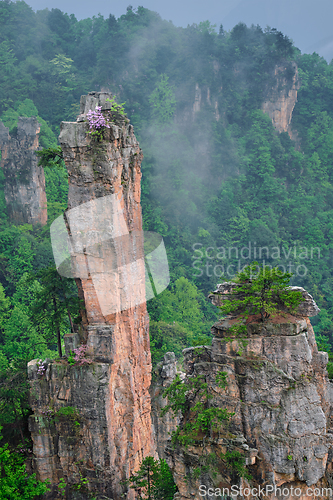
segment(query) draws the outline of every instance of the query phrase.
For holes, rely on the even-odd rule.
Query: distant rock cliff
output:
[[[298,69],[296,63],[289,63],[289,65],[282,65],[276,66],[275,70],[276,86],[268,92],[268,97],[262,105],[262,110],[271,117],[274,128],[279,132],[288,132],[291,137],[292,135],[290,125],[294,108],[297,101],[297,92],[300,87],[298,76]],[[287,77],[287,72],[294,75],[288,78]]]
[[[17,224],[35,224],[39,223],[45,225],[47,221],[47,203],[45,189],[45,182],[44,171],[42,167],[38,167],[38,160],[35,153],[39,146],[39,136],[40,126],[35,117],[25,118],[20,117],[18,120],[16,135],[9,136],[9,129],[7,129],[0,120],[0,139],[1,161],[0,165],[3,170],[5,178],[4,191],[8,214],[11,221]]]
[[[284,64],[280,64],[276,66],[272,75],[271,82],[276,82],[266,92],[266,97],[262,105],[262,110],[271,118],[274,128],[279,132],[288,132],[292,139],[296,139],[296,132],[291,130],[291,125],[292,115],[297,99],[297,92],[300,87],[297,64],[294,62],[287,62]],[[194,120],[205,104],[214,109],[215,120],[218,121],[221,119],[218,102],[218,96],[223,94],[223,89],[220,81],[219,86],[213,94],[207,85],[201,86],[197,83],[193,89],[193,100],[192,109],[185,109],[176,117],[176,121],[181,122],[188,119]],[[217,76],[221,69],[217,61],[213,61],[214,74]]]
[[[212,346],[184,349],[186,376],[204,375],[214,395],[210,403],[212,407],[226,408],[234,414],[223,432],[206,440],[205,444],[199,442],[184,448],[167,447],[166,454],[179,490],[178,498],[182,500],[198,500],[203,498],[198,487],[202,486],[201,493],[211,488],[225,490],[223,498],[227,498],[227,489],[233,485],[254,488],[285,488],[284,493],[271,493],[264,497],[249,492],[245,495],[239,495],[232,498],[252,500],[262,498],[291,500],[297,498],[304,500],[311,498],[310,488],[329,488],[332,484],[332,453],[333,437],[331,424],[332,400],[332,385],[327,376],[326,366],[328,358],[326,353],[318,351],[312,327],[307,316],[316,314],[318,309],[313,300],[304,290],[300,288],[306,300],[301,305],[296,316],[282,315],[264,323],[253,321],[247,325],[247,334],[241,338],[235,336],[230,330],[233,317],[218,321],[212,328],[213,337]],[[240,453],[246,461],[252,480],[240,479],[232,468],[223,467],[215,474],[205,470],[198,477],[195,473],[203,453],[203,445],[209,451],[225,455],[227,451]],[[218,372],[227,372],[227,386],[225,390],[216,386],[215,377]],[[214,303],[219,304],[219,294],[228,293],[228,288],[221,284],[212,298]],[[321,499],[331,498],[329,491],[318,494]],[[297,494],[292,493],[298,487]],[[208,498],[217,498],[214,494]]]
[[[69,177],[69,195],[66,222],[73,244],[72,267],[85,308],[80,334],[67,335],[65,340],[67,354],[81,343],[87,346],[90,364],[70,366],[65,359],[48,364],[45,375],[40,377],[36,360],[29,363],[29,376],[31,383],[31,403],[34,413],[30,420],[37,471],[41,479],[51,479],[53,488],[50,498],[57,498],[57,485],[62,477],[68,483],[66,494],[69,499],[81,477],[89,479],[89,488],[98,498],[120,500],[127,487],[122,483],[134,471],[138,469],[143,457],[156,454],[153,438],[149,389],[151,378],[151,362],[148,331],[149,321],[145,300],[145,271],[143,255],[142,227],[140,198],[141,164],[142,154],[130,124],[121,115],[106,128],[102,141],[88,136],[87,113],[100,105],[104,113],[109,113],[111,93],[92,93],[81,97],[81,113],[76,123],[66,122],[61,124],[60,140]],[[76,428],[70,417],[57,417],[64,407],[76,408]],[[126,498],[134,499],[134,491],[129,489]],[[87,492],[82,498],[91,498]],[[52,416],[47,419],[49,409]]]

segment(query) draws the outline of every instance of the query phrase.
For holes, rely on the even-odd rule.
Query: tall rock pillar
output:
[[[272,121],[273,126],[279,133],[283,132],[287,132],[292,139],[296,139],[296,134],[292,131],[291,126],[292,115],[297,99],[297,93],[300,87],[300,83],[298,75],[298,68],[296,62],[289,62],[288,64],[276,66],[274,72],[276,83],[275,87],[270,90],[268,98],[263,102],[262,107],[263,112],[269,115]],[[290,79],[290,73],[294,75]]]
[[[206,436],[204,446],[201,437],[188,446],[167,447],[165,452],[179,490],[178,500],[197,500],[213,498],[231,498],[239,500],[288,500],[318,498],[325,500],[332,500],[333,472],[332,450],[333,436],[331,425],[332,407],[332,384],[328,378],[326,368],[328,357],[327,353],[318,351],[314,333],[309,318],[318,314],[319,310],[312,297],[302,287],[289,287],[301,293],[304,299],[292,315],[285,308],[263,323],[259,314],[249,316],[243,332],[237,334],[232,327],[243,317],[231,314],[214,323],[212,330],[213,337],[211,346],[192,347],[183,350],[186,378],[200,375],[210,391],[210,408],[224,408],[229,412],[229,420]],[[220,307],[237,284],[224,281],[210,297],[214,305]],[[226,389],[218,388],[216,376],[223,371],[226,375]],[[198,402],[192,395],[191,408]],[[211,458],[213,452],[216,458],[215,465]]]
[[[0,139],[1,161],[0,165],[3,170],[5,178],[5,182],[4,191],[8,214],[11,221],[17,224],[35,224],[39,223],[45,225],[47,221],[47,208],[45,186],[45,178],[43,168],[38,166],[38,161],[35,152],[39,146],[39,139],[40,125],[37,121],[37,117],[24,118],[26,117],[19,117],[17,127],[17,132],[16,136],[9,136],[9,129],[7,129],[0,120]]]
[[[71,366],[65,361],[50,363],[42,380],[38,374],[36,361],[29,362],[29,375],[32,386],[32,405],[35,412],[30,425],[34,442],[34,451],[40,477],[44,479],[48,477],[55,483],[65,476],[68,483],[74,486],[80,475],[89,479],[89,489],[114,500],[120,499],[124,491],[123,481],[138,468],[143,458],[155,454],[151,417],[149,389],[151,378],[151,361],[148,330],[149,322],[145,299],[145,275],[140,198],[141,164],[142,155],[132,127],[124,117],[112,114],[109,127],[104,129],[103,138],[97,139],[89,135],[87,113],[100,105],[105,116],[111,116],[110,93],[91,93],[81,97],[81,113],[76,122],[62,122],[59,138],[69,176],[69,201],[65,218],[71,244],[71,257],[59,271],[75,277],[85,306],[80,334],[66,335],[67,352],[80,342],[86,344],[90,363],[83,366]],[[64,431],[56,417],[53,429],[45,422],[44,413],[51,404],[54,416],[65,406],[72,406],[79,415],[76,438],[69,443]],[[126,498],[134,498],[134,490],[128,490]]]

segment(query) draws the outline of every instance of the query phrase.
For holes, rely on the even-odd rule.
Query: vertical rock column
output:
[[[141,164],[142,154],[133,132],[133,128],[124,117],[111,115],[110,128],[105,128],[102,141],[95,139],[88,134],[87,112],[100,106],[107,115],[112,105],[105,99],[113,97],[106,93],[91,93],[81,97],[81,113],[76,122],[62,122],[59,139],[69,177],[69,190],[68,209],[65,216],[72,245],[71,264],[85,308],[80,336],[67,336],[66,343],[73,348],[80,341],[86,343],[92,364],[85,366],[62,366],[60,370],[57,363],[52,363],[45,376],[47,387],[43,388],[33,361],[29,367],[32,390],[35,394],[32,405],[35,412],[31,425],[35,455],[43,478],[52,476],[54,482],[65,476],[73,483],[79,471],[83,477],[90,477],[90,488],[116,500],[120,498],[124,490],[122,481],[138,469],[143,457],[156,454],[153,438],[149,389],[151,378],[151,361],[149,341],[149,321],[145,299],[145,275],[140,198]],[[41,427],[37,420],[51,400],[56,414],[58,407],[69,405],[78,409],[81,416],[80,439],[69,449],[59,426],[56,431],[47,431],[43,441],[40,435]],[[48,456],[49,464],[46,469],[42,460],[43,454]],[[127,498],[134,498],[134,490],[129,490]]]
[[[39,223],[45,225],[47,221],[47,210],[44,171],[42,167],[38,167],[38,161],[35,152],[39,146],[39,137],[40,125],[35,117],[25,118],[19,116],[17,127],[17,132],[16,136],[9,136],[9,130],[0,121],[0,139],[1,161],[0,165],[4,172],[5,180],[4,190],[8,214],[11,221],[17,224],[35,224]]]
[[[200,439],[188,447],[166,448],[165,452],[179,490],[178,500],[201,500],[210,487],[215,492],[206,498],[230,497],[231,487],[243,488],[244,494],[233,495],[232,498],[252,500],[263,498],[270,500],[308,500],[316,495],[322,500],[332,499],[333,472],[332,455],[333,437],[330,421],[332,402],[332,384],[328,378],[326,368],[328,357],[327,353],[319,352],[309,317],[318,314],[319,310],[312,297],[301,286],[290,289],[301,292],[304,300],[293,315],[283,310],[263,324],[255,314],[246,325],[246,333],[241,335],[231,330],[237,317],[230,315],[217,321],[212,328],[212,346],[193,347],[183,350],[186,377],[201,375],[205,378],[212,395],[210,406],[227,409],[231,419],[214,435],[206,436],[205,445],[208,453],[214,452],[218,457],[229,452],[239,452],[253,479],[238,476],[240,471],[224,460],[219,462],[216,475],[202,468],[200,477],[192,473],[197,469],[204,452]],[[209,296],[215,306],[220,306],[236,284],[224,282]],[[225,390],[217,387],[216,375],[222,372],[227,373],[227,386]],[[200,491],[201,484],[205,489]]]
[[[116,199],[109,222],[110,226],[126,225],[115,237],[121,244],[108,253],[108,246],[98,250],[98,254],[87,246],[85,258],[88,262],[88,276],[78,280],[78,285],[84,298],[86,314],[87,343],[95,355],[111,361],[109,385],[109,398],[106,409],[111,467],[132,471],[137,467],[144,456],[153,454],[153,443],[151,426],[149,388],[151,376],[151,365],[148,328],[149,323],[145,300],[140,304],[122,309],[121,305],[115,308],[103,307],[107,312],[102,311],[101,298],[107,301],[113,293],[117,297],[119,290],[111,289],[108,270],[96,284],[96,277],[102,274],[90,272],[91,268],[99,265],[98,260],[103,261],[103,267],[112,258],[116,261],[112,269],[119,269],[126,260],[127,247],[124,240],[129,233],[142,231],[140,196],[141,168],[142,154],[132,128],[120,115],[117,124],[112,124],[104,133],[105,140],[98,142],[87,135],[86,113],[98,106],[102,106],[102,110],[108,110],[112,106],[105,100],[113,96],[103,93],[92,93],[81,98],[81,114],[76,123],[62,122],[61,127],[60,140],[69,177],[69,212],[85,203],[105,197],[106,202]],[[142,295],[144,284],[123,281],[114,283],[114,287],[124,286],[124,296]],[[102,214],[96,214],[99,220],[105,216],[105,210]],[[144,268],[137,271],[143,273],[144,280]],[[90,220],[91,213],[86,213]],[[92,228],[99,221],[95,220]],[[137,285],[137,290],[133,289]]]
[[[288,132],[291,138],[294,135],[291,126],[292,115],[297,99],[297,92],[300,88],[300,84],[298,76],[298,68],[295,62],[291,62],[289,65],[280,65],[275,67],[274,75],[276,82],[276,86],[270,90],[270,94],[267,99],[263,102],[262,109],[264,113],[268,114],[272,121],[274,128],[279,132]],[[288,70],[294,72],[293,76],[291,80],[287,78],[287,74]]]

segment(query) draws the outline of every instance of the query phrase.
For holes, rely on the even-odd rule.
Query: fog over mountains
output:
[[[159,0],[140,0],[138,4],[129,0],[96,0],[92,2],[88,0],[31,0],[27,2],[34,10],[58,8],[69,14],[74,13],[78,19],[95,16],[100,13],[106,18],[110,13],[118,17],[125,13],[127,7],[131,2],[134,8],[140,5],[157,12],[165,19],[170,20],[177,26],[182,26],[207,20],[218,27],[222,22],[224,29],[228,30],[241,21],[248,25],[257,24],[264,28],[268,26],[276,28],[292,39],[297,47],[304,53],[317,52],[329,62],[333,57],[333,35],[331,26],[333,17],[333,2],[329,0],[226,0],[222,1],[210,0],[195,3],[191,0],[170,0],[166,2]]]

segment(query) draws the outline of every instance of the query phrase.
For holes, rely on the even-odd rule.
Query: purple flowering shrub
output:
[[[88,358],[85,357],[86,351],[88,346],[83,344],[78,347],[78,348],[74,349],[74,353],[71,352],[69,358],[68,356],[68,361],[70,365],[72,365],[76,364],[81,366],[85,364],[90,364],[93,362],[92,359]]]
[[[45,373],[46,369],[46,365],[45,362],[41,361],[43,360],[41,358],[37,363],[38,368],[37,375],[39,375],[41,378]]]
[[[88,110],[87,117],[89,126],[89,130],[88,134],[93,137],[96,137],[100,141],[103,137],[103,132],[105,128],[110,128],[109,118],[104,116],[101,110],[101,106],[96,106],[95,110]]]
[[[79,364],[80,365],[87,364],[91,364],[92,362],[92,360],[88,358],[85,357],[86,351],[88,346],[86,345],[80,345],[79,347],[74,350],[75,356],[74,358],[75,362]]]
[[[50,407],[45,408],[47,409],[41,411],[41,414],[46,418],[49,420],[52,420],[55,414],[54,409]]]
[[[110,128],[110,122],[115,121],[115,116],[126,117],[125,111],[123,107],[125,103],[117,104],[114,97],[106,100],[111,104],[111,110],[104,114],[102,112],[102,106],[96,106],[95,110],[89,110],[87,114],[87,118],[89,126],[88,134],[99,141],[103,139],[103,133],[106,128]]]
[[[17,452],[25,455],[28,456],[33,453],[32,447],[32,443],[31,439],[25,438],[24,440],[24,444],[22,443],[18,444],[15,449]]]
[[[17,451],[20,453],[24,454],[28,455],[26,454],[31,454],[33,452],[31,448],[24,447],[20,446],[21,447],[17,447],[16,450]]]

